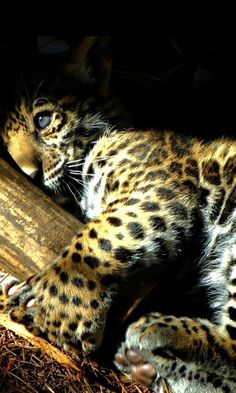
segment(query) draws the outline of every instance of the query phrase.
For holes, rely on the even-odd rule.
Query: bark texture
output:
[[[26,278],[30,275],[40,270],[55,259],[60,251],[68,244],[71,238],[75,235],[81,224],[78,220],[57,205],[45,194],[21,174],[0,158],[0,269],[22,280]]]

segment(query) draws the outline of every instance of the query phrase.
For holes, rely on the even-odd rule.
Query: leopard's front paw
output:
[[[219,366],[216,368],[212,367],[209,362],[213,355],[213,342],[211,342],[211,347],[208,351],[207,341],[203,344],[205,332],[209,330],[211,325],[209,321],[199,321],[190,319],[186,317],[178,318],[171,316],[166,316],[156,313],[153,313],[141,318],[129,327],[126,334],[126,340],[121,346],[115,356],[115,363],[118,369],[129,375],[133,379],[151,388],[157,393],[163,393],[165,390],[164,386],[168,385],[173,392],[192,392],[196,393],[201,392],[235,392],[235,382],[232,377],[234,369],[229,367],[229,363],[224,367],[221,368],[218,356],[220,347],[217,347],[217,353],[216,362]],[[199,343],[204,349],[199,354]],[[204,361],[206,354],[210,354],[210,358],[206,358],[207,362]]]
[[[53,267],[42,273],[31,278],[27,282],[6,287],[2,296],[3,307],[7,308],[13,321],[24,324],[28,330],[38,335],[42,335],[52,342],[68,351],[93,351],[101,344],[106,315],[104,305],[106,300],[102,300],[104,295],[98,288],[97,283],[75,272],[70,272],[70,274],[57,265]]]

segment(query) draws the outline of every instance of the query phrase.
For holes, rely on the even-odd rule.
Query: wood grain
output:
[[[0,268],[18,278],[23,280],[33,273],[37,272],[52,261],[76,233],[81,225],[79,221],[63,209],[58,206],[45,194],[3,160],[0,158]]]

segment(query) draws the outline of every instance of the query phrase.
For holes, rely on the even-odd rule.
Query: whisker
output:
[[[81,170],[77,170],[73,168],[71,170],[70,167],[66,167],[65,170],[66,173],[72,173],[81,174],[82,176],[83,172]]]
[[[61,188],[60,184],[54,183],[53,182],[53,186],[52,190],[56,195],[60,195],[61,193]]]
[[[82,159],[68,161],[68,163],[66,164],[81,162],[79,161],[83,161],[85,162],[87,157],[83,157],[85,158],[80,158]],[[110,158],[111,157],[115,156],[115,153],[114,155],[104,156],[100,157],[98,160],[106,159]],[[93,161],[97,161],[97,160],[93,160]]]
[[[73,164],[67,163],[66,166],[69,167],[77,167],[85,165],[84,164],[84,162],[80,163],[76,163],[78,164],[74,163]]]
[[[30,96],[28,88],[26,84],[25,85],[25,89],[28,102],[30,103]]]
[[[70,174],[79,175],[81,175],[79,176],[83,175],[83,172],[78,170],[78,171],[67,169],[64,171]],[[84,175],[94,177],[95,175],[96,174],[91,174],[87,173]]]
[[[35,91],[32,102],[34,102],[37,96],[39,90],[42,85],[45,81],[45,79],[43,79],[38,85],[38,86]]]
[[[88,187],[86,183],[77,179],[72,176],[71,176],[68,174],[65,176],[68,177],[73,180],[84,188],[88,190]]]
[[[21,93],[19,89],[16,88],[15,90],[20,99],[23,100],[24,98],[24,97]]]
[[[73,178],[67,175],[66,175],[63,180],[63,182],[65,185],[70,184],[72,187],[73,185],[74,190],[80,195],[81,198],[82,195],[78,187],[77,189],[76,186],[72,183],[71,179],[72,180],[76,181],[77,180]],[[85,185],[83,183],[79,183],[80,185],[80,186],[84,187]],[[81,187],[80,188],[81,190]]]
[[[68,163],[72,163],[76,162],[85,161],[85,158],[80,158],[82,159],[68,161]]]
[[[79,205],[80,203],[76,197],[76,196],[72,190],[70,186],[73,186],[70,182],[70,185],[68,183],[64,182],[67,187],[74,198],[77,204]],[[80,198],[81,196],[81,195],[78,191]]]
[[[80,198],[82,198],[82,192],[81,194],[80,189],[76,188],[76,187],[73,183],[73,182],[69,180],[68,182],[71,186],[71,188],[72,186],[74,190],[78,195],[79,193]]]
[[[76,160],[67,162],[66,165],[66,166],[70,167],[79,166],[83,165],[85,162],[85,158],[83,163],[80,163],[78,165]],[[95,163],[100,162],[106,159],[113,157],[113,155],[111,156],[104,156],[98,159],[96,159],[92,160],[92,163]],[[80,161],[82,160],[77,160]]]
[[[64,183],[65,182],[61,183],[61,187],[62,193],[63,191],[66,195],[67,193],[66,189]]]

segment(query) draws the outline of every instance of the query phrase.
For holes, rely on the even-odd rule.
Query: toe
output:
[[[149,378],[153,378],[151,379],[155,378],[156,374],[157,373],[155,368],[149,363],[145,363],[139,366],[139,370],[140,374],[141,374],[146,377]]]
[[[144,363],[144,364],[132,366],[131,369],[131,376],[142,384],[147,385],[145,386],[151,387],[153,383],[156,376],[156,371],[154,367],[150,364],[148,363]]]
[[[127,366],[127,362],[125,356],[124,356],[120,353],[116,353],[115,356],[115,360],[118,365],[123,368]]]
[[[142,362],[143,362],[143,357],[139,351],[137,350],[131,349],[127,351],[126,355],[129,362],[133,364],[138,364]]]

